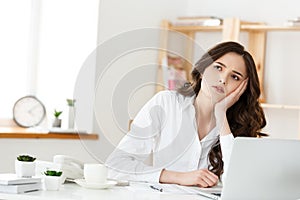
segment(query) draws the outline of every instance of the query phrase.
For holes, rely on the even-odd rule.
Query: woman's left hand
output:
[[[217,125],[222,122],[225,118],[227,109],[229,108],[237,102],[246,89],[248,81],[248,77],[247,79],[243,80],[241,84],[233,91],[224,98],[217,103],[216,103],[214,112],[216,119],[216,121]]]

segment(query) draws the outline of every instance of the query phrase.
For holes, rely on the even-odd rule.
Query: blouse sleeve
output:
[[[231,154],[232,146],[233,146],[234,138],[232,134],[227,134],[229,135],[221,136],[220,137],[220,141],[222,154],[222,158],[224,165],[224,170],[223,174],[221,178],[223,184],[226,179],[226,178],[229,162]]]
[[[148,101],[139,112],[133,121],[131,125],[130,131],[125,135],[119,144],[106,161],[106,165],[108,166],[108,178],[127,180],[138,181],[155,182],[159,182],[160,175],[162,169],[155,168],[150,164],[145,164],[145,161],[152,155],[153,149],[157,142],[160,136],[160,126],[165,118],[165,113],[163,109],[163,92],[161,92],[156,94],[153,98]]]

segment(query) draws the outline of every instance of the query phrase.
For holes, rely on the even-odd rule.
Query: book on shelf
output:
[[[9,185],[26,184],[39,183],[41,182],[41,178],[39,177],[23,178],[19,177],[15,174],[9,173],[3,173],[1,174],[0,175],[0,185]]]
[[[286,25],[289,26],[300,26],[300,17],[298,17],[293,19],[287,20]]]
[[[300,21],[295,22],[297,21],[287,21],[286,24],[288,26],[294,26],[299,27],[300,25]]]
[[[178,17],[172,24],[176,26],[217,26],[222,25],[223,21],[221,18],[213,16],[188,16],[186,17]]]
[[[40,190],[42,187],[40,182],[38,183],[21,184],[11,185],[0,185],[0,192],[5,193],[9,193],[16,194],[28,192]]]
[[[176,18],[179,20],[201,20],[216,19],[221,19],[221,18],[214,16],[180,16]]]

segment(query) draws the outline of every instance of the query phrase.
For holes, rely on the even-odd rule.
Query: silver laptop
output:
[[[300,140],[275,139],[269,138],[246,138],[236,138],[234,143],[228,168],[227,177],[222,189],[221,198],[212,194],[204,195],[212,199],[233,200],[237,199],[239,200],[243,199],[260,200],[268,199],[277,200],[290,200],[300,199]]]

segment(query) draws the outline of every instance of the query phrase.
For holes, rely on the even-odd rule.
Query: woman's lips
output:
[[[219,93],[224,94],[225,92],[223,87],[219,86],[213,86],[214,89]]]

